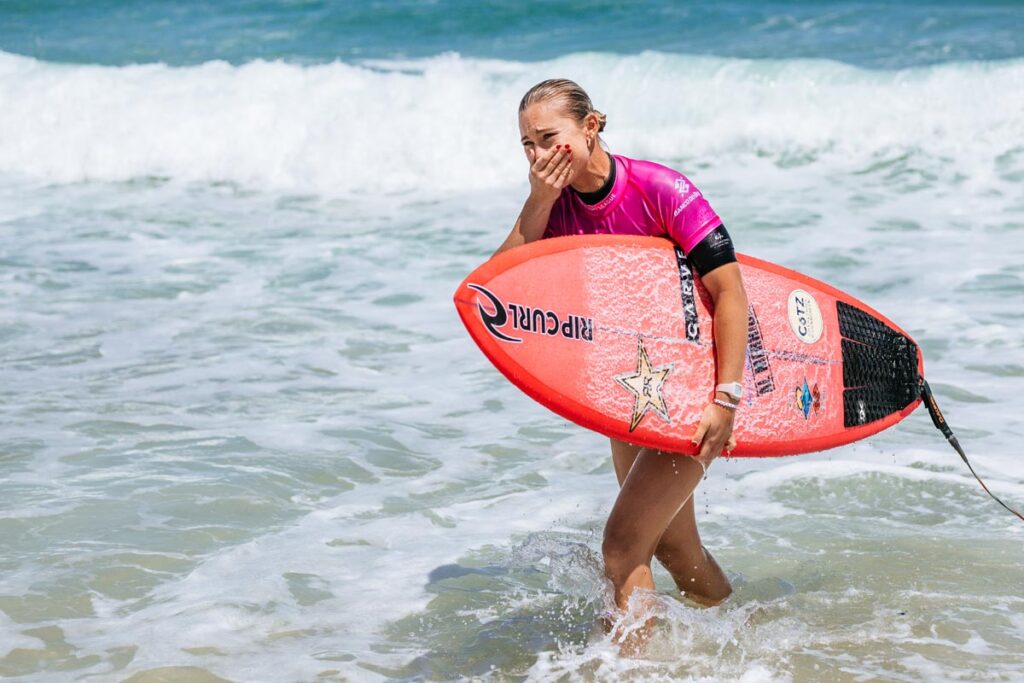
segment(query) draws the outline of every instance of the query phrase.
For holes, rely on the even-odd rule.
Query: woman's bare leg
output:
[[[719,604],[731,594],[731,587],[726,576],[712,556],[701,544],[696,522],[694,501],[692,494],[673,518],[659,538],[654,554],[672,576],[677,586],[689,599],[706,606]],[[642,448],[612,438],[611,445],[616,474],[621,487]]]
[[[644,620],[628,633],[612,634],[620,642],[622,654],[631,655],[641,651],[655,620],[641,616],[649,610],[646,600],[630,609],[630,600],[636,590],[651,591],[654,586],[650,563],[663,533],[682,508],[703,476],[703,466],[690,456],[641,448],[625,478],[606,524],[602,548],[606,575],[613,584],[615,606],[624,611],[632,611]]]
[[[729,580],[710,552],[701,543],[696,524],[694,501],[692,495],[662,535],[655,553],[656,558],[668,571],[679,589],[686,597],[703,606],[713,606],[719,604],[731,595],[732,589]]]

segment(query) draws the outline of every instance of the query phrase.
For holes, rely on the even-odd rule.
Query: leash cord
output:
[[[1002,500],[990,491],[984,482],[975,471],[959,443],[938,407],[933,394],[927,382],[922,378],[921,383],[921,396],[927,408],[933,423],[942,433],[964,462],[972,474],[989,496],[1005,509],[1023,521],[1024,517],[1021,513],[1005,504]]]

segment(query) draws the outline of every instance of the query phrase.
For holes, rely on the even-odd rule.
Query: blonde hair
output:
[[[591,112],[598,117],[598,132],[605,130],[607,116],[595,109],[589,96],[577,83],[567,79],[548,79],[535,85],[527,91],[520,102],[519,109],[520,114],[527,108],[536,103],[557,99],[561,100],[565,111],[581,123]]]

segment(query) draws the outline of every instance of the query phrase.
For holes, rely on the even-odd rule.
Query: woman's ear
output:
[[[600,127],[600,123],[596,113],[591,112],[584,118],[584,133],[587,143],[588,152],[593,152],[596,147],[596,141]]]

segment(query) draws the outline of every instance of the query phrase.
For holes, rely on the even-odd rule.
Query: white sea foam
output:
[[[515,109],[524,90],[542,78],[560,75],[579,80],[609,117],[607,142],[641,157],[711,161],[722,156],[767,157],[784,166],[821,160],[847,168],[919,158],[923,172],[965,176],[964,183],[985,185],[1000,174],[1020,173],[1024,166],[1024,62],[956,63],[896,71],[873,71],[822,60],[748,60],[647,53],[631,56],[577,54],[537,64],[470,59],[449,55],[409,62],[389,61],[308,65],[259,61],[236,66],[218,61],[187,68],[153,64],[114,67],[56,64],[0,52],[0,172],[49,181],[116,180],[153,176],[192,181],[231,181],[255,187],[337,194],[415,190],[429,186],[431,191],[497,187],[524,182],[525,171],[517,141]]]

